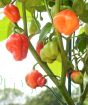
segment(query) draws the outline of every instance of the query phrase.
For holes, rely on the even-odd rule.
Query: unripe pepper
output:
[[[23,34],[12,34],[9,38],[6,43],[6,47],[8,50],[8,51],[12,53],[15,60],[19,61],[24,59],[25,58],[26,58],[28,51],[29,44],[27,36]]]
[[[74,83],[81,84],[83,83],[83,73],[82,75],[81,71],[79,71],[73,70],[71,74],[71,79]]]
[[[15,5],[11,4],[9,4],[5,6],[4,9],[4,13],[6,16],[7,17],[13,22],[18,22],[20,19],[20,14],[18,9]]]
[[[51,63],[55,60],[56,60],[57,57],[59,52],[58,46],[56,42],[52,40],[53,41],[50,41],[45,45],[44,46],[41,50],[40,53],[40,57],[42,61],[49,63]]]

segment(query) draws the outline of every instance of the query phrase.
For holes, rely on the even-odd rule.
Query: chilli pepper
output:
[[[83,73],[82,75],[81,71],[75,70],[73,70],[71,74],[71,79],[74,83],[78,84],[82,84],[83,82]]]
[[[44,78],[46,77],[41,76],[43,77],[39,77],[37,80],[37,83],[39,87],[43,87],[46,83],[48,81]]]
[[[9,51],[13,54],[14,59],[18,61],[21,60],[23,60],[27,55],[29,44],[27,36],[23,34],[12,34],[9,38],[6,43],[6,47],[8,50]]]
[[[61,33],[66,34],[64,35],[70,36],[74,31],[75,33],[75,29],[76,31],[79,27],[79,20],[75,12],[69,9],[64,9],[66,10],[63,10],[58,13],[54,16],[53,21],[54,25],[58,32],[59,31]]]
[[[38,87],[37,80],[39,77],[42,77],[42,74],[37,70],[33,70],[33,71],[27,74],[25,78],[27,85],[34,89],[37,87]]]
[[[40,53],[40,57],[43,62],[51,63],[56,60],[57,57],[59,53],[60,53],[59,48],[56,41],[55,40],[51,40],[53,41],[50,41],[44,45],[45,46],[41,49]]]
[[[4,13],[6,16],[7,18],[8,16],[8,20],[9,19],[13,22],[18,22],[20,19],[20,14],[18,9],[15,5],[11,4],[9,4],[5,6],[4,9]]]

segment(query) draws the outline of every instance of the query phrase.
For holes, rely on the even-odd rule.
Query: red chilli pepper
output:
[[[34,88],[38,87],[37,81],[39,77],[42,77],[42,75],[39,71],[35,70],[32,71],[32,72],[26,75],[25,80],[28,86],[29,86],[33,89],[36,89]]]
[[[40,52],[43,47],[44,47],[44,43],[42,41],[38,41],[36,47],[36,51],[39,56],[40,56]]]
[[[18,22],[20,19],[20,14],[18,9],[15,5],[11,4],[9,4],[5,6],[4,10],[4,14],[13,22]]]
[[[28,50],[29,45],[27,36],[23,34],[12,34],[9,38],[6,43],[6,47],[8,50],[8,51],[12,53],[15,60],[19,61],[24,59],[25,58],[26,58]]]
[[[41,76],[43,77],[39,77],[37,81],[38,86],[41,87],[42,87],[46,84],[47,80],[46,81],[45,77]]]

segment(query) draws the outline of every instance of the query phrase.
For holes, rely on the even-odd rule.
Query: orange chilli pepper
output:
[[[64,10],[63,10],[56,14],[53,19],[53,23],[55,27],[57,30],[58,31],[61,33],[66,34],[64,35],[70,36],[74,31],[75,33],[75,29],[76,31],[79,27],[79,20],[77,16],[76,17],[76,13],[71,10],[67,9],[66,9]]]

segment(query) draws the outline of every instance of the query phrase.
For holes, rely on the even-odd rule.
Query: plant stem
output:
[[[11,0],[11,4],[12,4],[17,0],[13,0],[12,2]]]
[[[56,31],[57,36],[58,34],[59,40],[59,45],[61,53],[62,63],[62,67],[61,80],[61,85],[65,85],[65,81],[66,73],[67,63],[66,65],[67,61],[66,63],[67,59],[66,54],[65,53],[63,44],[62,37],[59,32]],[[55,14],[57,14],[60,10],[60,0],[56,0],[55,3]]]
[[[34,57],[39,64],[45,71],[55,84],[58,88],[59,86],[59,82],[55,75],[53,74],[49,68],[46,63],[42,62],[40,58],[36,52],[33,46],[29,40],[29,48]],[[27,21],[26,16],[25,3],[22,2],[23,18],[24,30],[24,31],[26,34],[27,35],[28,35],[27,28]]]
[[[86,95],[88,92],[88,84],[87,84],[83,93],[80,98],[80,102],[81,100],[80,105],[82,105],[84,100],[85,100],[86,96]]]
[[[55,91],[54,91],[49,87],[46,85],[44,86],[49,89],[53,94],[56,98],[58,102],[62,104],[62,105],[66,104],[62,101],[61,97],[56,94]]]
[[[64,47],[62,42],[62,38],[60,34],[60,32],[59,34],[56,30],[56,33],[59,37],[59,43],[60,47],[59,45],[61,52],[61,54],[65,57],[66,56],[64,52]],[[55,8],[56,6],[55,10],[55,14],[57,14],[60,10],[61,1],[59,0],[55,0]],[[65,59],[64,58],[64,60],[65,60]]]
[[[33,55],[33,56],[39,64],[45,71],[48,75],[53,81],[57,86],[59,86],[59,82],[55,75],[54,75],[46,64],[47,63],[42,62],[40,58],[36,52],[32,44],[29,42],[30,43],[30,47],[29,48],[31,52]]]
[[[24,30],[25,35],[29,36],[28,35],[27,26],[27,22],[26,11],[25,6],[25,2],[22,2],[22,8],[23,14],[23,18]]]
[[[55,10],[55,14],[57,14],[60,10],[61,0],[55,0],[55,8],[56,6]]]
[[[66,74],[68,68],[67,67],[67,61],[68,59],[64,49],[62,38],[59,32],[56,31],[57,36],[58,34],[59,40],[59,45],[61,53],[62,63],[62,67],[61,80],[61,86],[59,88],[65,99],[68,104],[69,105],[74,105],[74,103],[72,99],[69,95],[68,91],[67,91],[65,86]],[[55,11],[57,14],[60,10],[60,6],[61,4],[60,0],[55,0],[55,5],[56,9]]]
[[[40,58],[37,54],[35,50],[31,44],[30,42],[30,50],[34,57],[43,69],[48,75],[57,87],[57,89],[58,87],[60,91],[64,97],[68,104],[69,105],[74,105],[74,103],[68,93],[65,87],[64,86],[60,86],[60,83],[56,77],[51,71],[46,64],[47,63],[42,62]],[[66,63],[66,62],[65,61],[65,63]]]
[[[53,21],[52,18],[50,11],[48,7],[48,1],[46,0],[44,0],[45,6],[49,16],[51,20],[51,23]]]
[[[74,103],[68,93],[65,87],[63,85],[63,88],[60,84],[60,83],[56,77],[49,68],[46,63],[42,62],[40,58],[36,52],[33,46],[29,40],[29,48],[32,54],[36,60],[43,69],[54,83],[61,92],[68,104],[69,105],[74,105]],[[22,3],[23,12],[23,16],[24,28],[25,33],[28,35],[27,28],[27,23],[26,14],[25,5],[26,4]],[[65,74],[67,73],[63,73],[64,75],[64,79],[62,79],[64,82],[65,78]],[[62,53],[65,54],[63,51],[64,51],[62,48]],[[64,65],[66,63],[64,60]],[[64,71],[66,71],[65,69]],[[65,57],[65,56],[64,55],[64,57]],[[62,56],[62,58],[63,58],[63,57]]]

